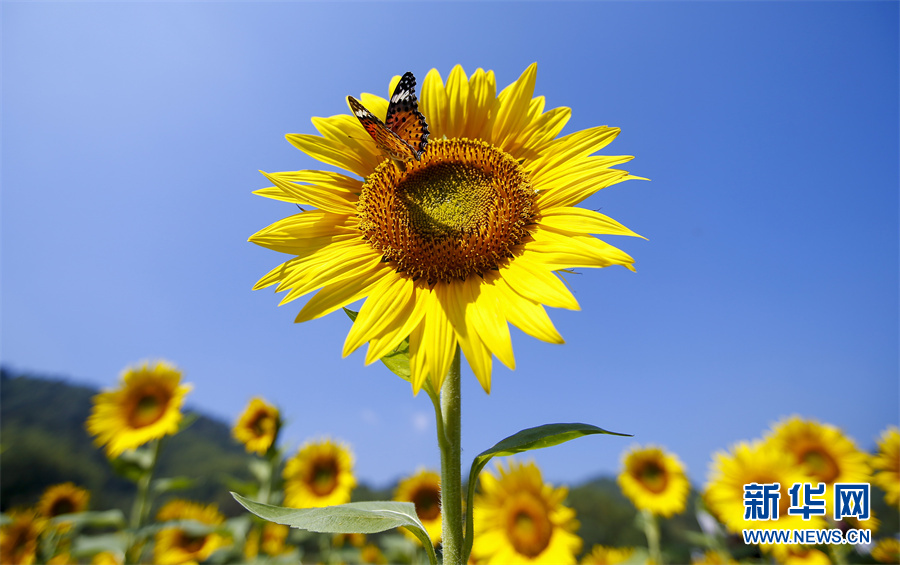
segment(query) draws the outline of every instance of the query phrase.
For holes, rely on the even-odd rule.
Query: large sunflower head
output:
[[[440,477],[439,473],[425,469],[421,469],[413,475],[405,478],[399,482],[392,500],[414,503],[417,515],[428,533],[435,546],[440,543],[442,532]],[[419,541],[414,535],[405,528],[401,531],[410,538]]]
[[[35,509],[16,508],[11,510],[7,514],[9,521],[0,527],[0,563],[29,565],[37,561],[38,539],[46,525],[46,519],[39,514]]]
[[[480,478],[481,492],[476,496],[474,504],[474,543],[471,554],[478,563],[495,564],[524,563],[565,565],[576,563],[575,555],[581,550],[582,540],[575,533],[579,526],[574,510],[563,504],[568,492],[566,487],[555,487],[543,481],[540,470],[533,462],[523,463],[512,461],[507,468],[498,463],[496,475],[485,471]]]
[[[353,455],[345,445],[327,439],[304,444],[292,458],[287,461],[283,473],[284,480],[285,506],[299,508],[309,508],[331,506],[349,502],[352,490],[356,485],[356,479],[353,473]]]
[[[555,272],[570,268],[622,265],[632,270],[632,257],[592,235],[638,235],[607,216],[575,205],[605,187],[635,177],[611,167],[632,160],[630,156],[593,155],[617,137],[619,129],[602,126],[559,136],[571,113],[567,107],[545,111],[545,98],[534,95],[536,65],[531,65],[516,81],[498,93],[494,73],[479,69],[468,77],[459,65],[451,71],[446,84],[436,70],[429,71],[422,84],[421,106],[431,138],[421,155],[400,164],[384,156],[384,151],[358,120],[365,112],[312,119],[320,135],[293,134],[286,137],[298,150],[350,174],[312,170],[266,174],[274,185],[256,192],[263,196],[317,208],[282,220],[254,234],[249,241],[294,256],[261,278],[255,289],[276,285],[276,291],[288,291],[281,304],[318,290],[296,317],[298,322],[314,319],[366,297],[345,342],[344,356],[368,342],[367,364],[379,360],[408,336],[413,391],[417,393],[427,376],[438,390],[459,345],[483,388],[490,392],[493,355],[508,367],[515,367],[508,322],[542,341],[564,343],[543,307],[579,309],[577,301]],[[364,93],[360,102],[376,117],[385,120],[390,104],[387,99]],[[409,91],[393,98],[409,104]],[[401,80],[395,76],[391,89]]]
[[[639,510],[646,510],[654,514],[668,517],[684,511],[690,486],[682,464],[677,456],[655,446],[640,447],[635,446],[623,456],[623,471],[618,477],[618,482],[623,492]]]
[[[154,549],[154,562],[163,565],[174,565],[188,563],[196,563],[206,560],[214,551],[230,543],[226,537],[214,531],[200,530],[179,526],[180,527],[162,528],[156,535]],[[215,504],[205,505],[184,500],[177,499],[169,502],[158,511],[157,518],[158,522],[177,521],[194,521],[204,526],[218,526],[224,523],[225,519]]]
[[[739,534],[744,529],[762,528],[789,529],[817,529],[826,527],[826,521],[820,516],[811,516],[808,521],[797,515],[789,515],[787,511],[790,506],[789,490],[794,483],[810,483],[814,481],[795,461],[791,456],[763,442],[757,441],[752,443],[740,442],[728,452],[719,452],[715,454],[703,498],[708,508],[726,527],[730,532]],[[744,486],[752,483],[763,484],[779,483],[778,520],[754,521],[745,519]],[[777,559],[783,557],[790,548],[786,545],[769,545],[760,546],[765,551],[772,552]]]
[[[838,483],[856,483],[867,482],[870,478],[870,468],[867,454],[858,449],[855,444],[836,427],[828,424],[823,424],[813,420],[805,420],[797,416],[793,416],[774,425],[767,438],[774,448],[789,454],[800,467],[816,482],[822,482],[829,486]]]
[[[263,456],[275,442],[282,423],[278,408],[257,397],[253,397],[233,428],[233,436],[245,446],[247,452],[255,452]]]
[[[878,443],[879,450],[876,456],[872,458],[872,465],[876,471],[872,481],[885,491],[885,498],[888,504],[895,506],[900,505],[900,430],[895,425],[885,429]]]
[[[182,416],[181,409],[185,396],[192,389],[189,384],[180,384],[182,373],[174,366],[162,360],[154,363],[146,362],[123,371],[120,385],[117,389],[106,391],[94,396],[92,411],[86,423],[87,431],[95,437],[95,443],[99,446],[105,445],[108,457],[116,457],[127,450],[136,448],[148,442],[177,432]]]

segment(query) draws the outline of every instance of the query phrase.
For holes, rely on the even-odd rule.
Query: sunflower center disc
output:
[[[462,139],[445,139],[430,143],[420,161],[411,161],[402,169],[390,161],[383,162],[366,180],[358,204],[359,228],[373,247],[381,252],[385,261],[394,263],[398,270],[416,279],[423,278],[432,284],[438,281],[462,280],[498,268],[513,255],[513,249],[529,236],[528,228],[537,222],[534,191],[522,166],[508,154],[485,142]]]
[[[538,501],[534,495],[526,492],[519,495],[511,506],[508,516],[507,531],[508,538],[518,553],[533,558],[541,554],[549,544],[553,528],[548,516],[548,511],[545,506]]]
[[[165,411],[168,401],[165,392],[154,387],[145,388],[137,392],[133,400],[134,406],[129,412],[128,420],[130,425],[134,428],[140,428],[151,425],[161,418]]]
[[[654,462],[647,462],[640,471],[639,475],[640,481],[647,490],[656,494],[663,492],[666,488],[668,481],[668,475],[664,469]]]

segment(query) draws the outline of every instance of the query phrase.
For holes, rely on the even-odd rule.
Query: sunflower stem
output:
[[[660,548],[660,533],[658,523],[655,516],[649,510],[642,510],[642,515],[645,534],[647,538],[650,561],[656,565],[662,565],[663,563]]]
[[[155,439],[150,447],[151,457],[150,463],[138,479],[136,497],[132,509],[130,522],[131,536],[131,542],[127,553],[126,562],[139,563],[142,545],[137,538],[137,533],[145,521],[149,511],[148,500],[152,478],[159,456],[162,439]]]
[[[444,565],[462,565],[464,548],[462,514],[461,451],[461,398],[460,375],[460,353],[458,345],[453,361],[442,386],[440,401],[440,416],[438,420],[438,440],[441,451],[441,503],[442,525],[442,561]]]

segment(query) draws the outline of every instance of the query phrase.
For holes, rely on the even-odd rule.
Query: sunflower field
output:
[[[143,363],[125,370],[119,389],[92,394],[58,381],[3,375],[4,438],[2,491],[4,506],[0,563],[425,563],[428,557],[419,539],[406,527],[368,535],[316,533],[246,514],[228,493],[228,489],[248,500],[302,509],[370,501],[387,496],[398,502],[410,502],[439,554],[441,549],[440,474],[432,469],[413,469],[387,491],[373,491],[355,475],[353,449],[336,438],[312,438],[298,446],[281,446],[278,435],[285,416],[276,405],[254,397],[229,427],[181,410],[190,386],[180,380],[180,371],[169,362]],[[840,430],[828,424],[794,416],[775,422],[756,439],[738,442],[711,455],[707,483],[692,486],[677,455],[658,445],[634,445],[622,453],[621,474],[574,486],[547,483],[536,463],[520,456],[504,458],[480,476],[475,497],[473,563],[893,563],[897,562],[899,430],[888,427],[872,452],[863,451]],[[823,518],[823,527],[864,528],[873,531],[872,542],[860,549],[839,545],[746,545],[740,535],[744,515],[743,484],[774,480],[788,482],[815,480],[828,483],[869,482],[873,484],[873,515],[864,522],[832,523]],[[54,469],[51,456],[29,462],[26,442],[58,452],[92,437],[96,459],[80,464],[72,454],[66,467]],[[117,436],[104,435],[96,416],[107,412],[110,399],[117,402],[124,432]],[[80,429],[73,431],[40,410],[49,403],[60,404],[72,399],[66,418],[82,418]],[[167,450],[181,458],[206,446],[201,458],[173,469]],[[202,458],[229,474],[210,482]],[[91,465],[105,460],[104,476]],[[111,443],[123,449],[110,456]]]

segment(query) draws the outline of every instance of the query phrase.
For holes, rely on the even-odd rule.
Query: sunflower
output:
[[[635,446],[623,456],[624,469],[618,477],[618,483],[623,492],[639,510],[647,510],[653,514],[668,517],[684,511],[690,485],[684,471],[684,467],[676,455],[668,453],[659,447],[653,446],[641,447]]]
[[[214,531],[201,531],[180,527],[162,528],[156,535],[154,550],[154,562],[160,565],[173,565],[187,563],[195,563],[206,560],[215,550],[229,544],[228,538]],[[160,509],[157,515],[157,521],[162,522],[180,520],[192,520],[207,526],[218,526],[224,523],[225,519],[214,504],[208,505],[177,499],[169,502]]]
[[[574,532],[580,527],[573,510],[562,504],[569,489],[544,483],[539,468],[532,462],[524,464],[512,461],[507,468],[498,463],[496,477],[488,471],[481,475],[481,492],[475,497],[474,518],[474,544],[471,552],[477,563],[496,564],[523,563],[567,565],[576,563],[575,554],[581,550],[582,541]]]
[[[386,158],[353,114],[312,119],[321,136],[291,133],[287,140],[313,158],[360,176],[362,181],[342,173],[311,170],[265,174],[275,185],[255,192],[262,196],[318,208],[285,218],[251,236],[250,242],[295,256],[266,274],[253,289],[276,285],[276,291],[288,290],[281,304],[318,290],[297,315],[296,322],[313,320],[366,297],[342,349],[345,356],[368,342],[367,364],[377,361],[408,336],[413,391],[417,393],[428,375],[438,391],[458,344],[483,388],[490,393],[493,355],[512,370],[515,364],[507,321],[543,342],[564,343],[543,306],[579,310],[577,300],[554,272],[570,268],[621,265],[633,270],[631,256],[590,234],[640,236],[604,214],[574,206],[606,186],[637,177],[610,167],[627,162],[633,157],[593,155],[617,137],[619,128],[600,126],[558,137],[572,112],[567,107],[544,111],[544,97],[533,97],[537,65],[532,63],[517,80],[497,95],[494,72],[479,69],[468,78],[460,65],[451,70],[446,86],[434,68],[424,78],[421,109],[432,137],[420,159],[399,165]],[[388,100],[364,93],[360,101],[379,118],[385,118]]]
[[[91,565],[122,565],[124,562],[124,556],[111,551],[105,551],[94,554],[91,561]]]
[[[900,540],[893,538],[885,538],[880,540],[879,540],[871,552],[871,556],[877,561],[881,563],[900,563]]]
[[[714,550],[707,550],[702,555],[692,556],[691,565],[738,565],[738,562],[736,561],[728,555]]]
[[[788,565],[831,565],[831,560],[827,554],[816,548],[798,545],[785,545],[777,547],[786,550],[776,555],[776,562]]]
[[[65,514],[82,512],[87,510],[90,494],[87,490],[76,486],[74,483],[69,482],[51,486],[46,489],[37,504],[37,508],[42,515],[48,518],[53,518]]]
[[[360,562],[364,564],[381,565],[386,565],[388,562],[385,556],[378,546],[371,543],[369,543],[360,549]]]
[[[715,454],[703,499],[710,511],[733,533],[739,534],[742,530],[755,528],[818,529],[827,526],[822,516],[811,516],[808,521],[797,515],[789,515],[787,511],[791,503],[788,491],[794,483],[814,482],[810,476],[798,466],[790,455],[774,448],[770,444],[757,441],[751,444],[741,442],[731,448],[731,452],[719,452]],[[744,486],[752,483],[763,484],[779,483],[778,520],[758,521],[745,520]],[[788,551],[788,545],[760,545],[764,551],[773,552],[777,559]]]
[[[9,511],[7,515],[9,519],[0,529],[0,563],[7,564],[23,564],[28,565],[35,562],[37,557],[38,539],[46,524],[46,520],[34,509],[17,508]]]
[[[233,428],[233,436],[244,445],[248,453],[253,451],[263,456],[275,442],[282,423],[278,409],[260,398],[253,397]]]
[[[586,554],[580,561],[581,565],[614,565],[624,563],[630,561],[636,550],[632,547],[609,547],[597,544],[593,546],[590,553]]]
[[[302,446],[294,456],[287,461],[283,473],[285,483],[285,506],[299,508],[325,507],[349,502],[352,490],[356,485],[356,479],[353,473],[353,455],[345,445],[326,439],[315,442],[308,442]]]
[[[885,499],[889,505],[898,506],[900,502],[900,430],[895,426],[891,426],[884,431],[878,444],[879,448],[878,454],[872,460],[873,467],[877,471],[871,481],[885,491]]]
[[[798,466],[813,479],[813,483],[825,483],[828,493],[835,483],[864,483],[870,480],[870,468],[867,454],[859,450],[851,439],[847,438],[837,427],[812,420],[804,420],[796,415],[774,425],[766,440],[776,449],[789,454]],[[833,514],[833,497],[825,496],[827,514]]]
[[[414,502],[418,518],[422,523],[435,546],[440,543],[442,532],[441,506],[440,476],[437,472],[421,469],[413,475],[405,478],[400,481],[394,494],[393,501]],[[401,531],[410,538],[419,541],[419,540],[405,528]]]
[[[191,389],[190,385],[180,385],[182,373],[174,366],[164,361],[157,361],[152,365],[148,362],[126,369],[121,376],[120,387],[94,396],[92,411],[86,423],[87,431],[96,437],[94,442],[99,446],[105,445],[108,457],[116,457],[128,449],[136,448],[148,442],[177,432],[182,415],[180,410],[186,395]]]

